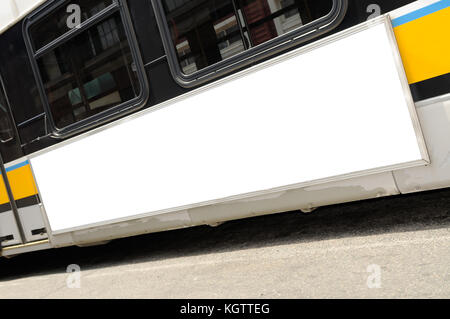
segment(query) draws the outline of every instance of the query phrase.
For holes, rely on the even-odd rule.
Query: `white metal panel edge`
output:
[[[393,19],[397,18],[414,11],[421,9],[425,7],[433,4],[440,1],[441,0],[416,0],[416,1],[389,12],[390,17]]]
[[[52,230],[56,233],[117,219],[131,218],[135,215],[174,211],[232,199],[248,197],[330,181],[425,164],[428,159],[420,128],[393,38],[390,22],[384,17],[343,32],[310,46],[290,53],[175,100],[151,111],[145,111],[83,137],[47,152],[40,152],[30,159]]]
[[[0,34],[19,21],[27,14],[47,0],[0,0]]]

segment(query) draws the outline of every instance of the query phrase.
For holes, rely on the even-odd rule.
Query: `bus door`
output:
[[[39,204],[39,199],[37,189],[29,163],[22,151],[19,135],[15,126],[6,94],[0,78],[0,171],[1,175],[0,182],[0,247],[4,247],[30,243],[47,239],[47,232]]]

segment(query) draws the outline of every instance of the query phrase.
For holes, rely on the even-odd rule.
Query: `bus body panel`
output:
[[[403,193],[411,193],[415,192],[450,187],[450,146],[448,137],[450,133],[450,96],[436,103],[427,104],[420,103],[417,110],[422,126],[430,157],[430,164],[425,167],[418,167],[395,171],[394,174],[399,190]]]
[[[14,215],[13,210],[0,214],[1,221],[0,234],[6,228],[19,236],[18,224],[28,232],[25,236],[28,243],[15,242],[0,253],[6,256],[35,250],[72,245],[84,245],[122,237],[199,225],[216,225],[224,221],[294,210],[309,212],[321,206],[386,196],[450,187],[450,151],[446,137],[450,130],[450,117],[449,74],[448,41],[444,40],[450,32],[450,0],[419,0],[389,13],[410,87],[404,92],[417,102],[414,114],[420,123],[428,152],[422,152],[422,160],[429,161],[427,165],[422,161],[418,167],[388,169],[382,173],[375,171],[365,173],[370,175],[354,177],[350,174],[340,181],[327,181],[256,194],[239,198],[229,198],[181,208],[132,216],[126,216],[64,231],[52,232],[45,210],[45,199],[42,205],[37,189],[31,195],[29,186],[35,183],[27,177],[25,183],[19,182],[20,178],[12,176],[13,201],[19,204]],[[18,128],[22,145],[8,148],[6,167],[14,167],[18,162],[33,161],[34,157],[62,146],[66,141],[50,138],[47,123],[37,92],[20,30],[23,17],[45,1],[33,0],[11,0],[0,3],[0,41],[9,49],[2,52],[0,57],[11,62],[0,66],[6,90],[11,93],[11,101],[14,116],[19,119]],[[171,99],[184,95],[192,90],[180,87],[172,77],[151,6],[145,1],[128,1],[130,11],[146,74],[150,81],[150,96],[144,108],[169,104]],[[337,29],[320,38],[332,37],[337,33],[363,21],[358,14],[366,5],[366,1],[349,1],[348,15]],[[18,71],[26,77],[24,95],[16,86],[14,77]],[[78,144],[88,134],[81,134],[68,142]],[[33,111],[27,115],[25,109],[19,110],[14,108],[28,104]],[[381,9],[392,6],[394,2],[374,1],[382,4]],[[367,11],[367,16],[377,10],[369,0],[372,11]],[[25,222],[17,222],[17,213]],[[111,123],[97,130],[109,129]],[[27,234],[33,230],[35,234]]]

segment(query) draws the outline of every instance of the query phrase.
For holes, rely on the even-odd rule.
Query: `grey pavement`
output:
[[[325,207],[306,215],[299,212],[290,212],[230,222],[214,228],[205,226],[115,240],[106,245],[86,248],[70,247],[26,254],[9,259],[0,260],[0,298],[450,298],[450,189],[431,192],[372,200]],[[67,265],[80,265],[81,273],[66,273]],[[79,282],[80,288],[73,287]]]

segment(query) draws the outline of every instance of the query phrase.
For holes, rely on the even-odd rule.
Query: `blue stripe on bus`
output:
[[[29,161],[27,160],[23,162],[12,166],[11,167],[5,168],[6,172],[9,172],[14,170],[20,168],[29,164]]]
[[[450,0],[443,0],[410,13],[395,19],[391,21],[394,28],[399,26],[418,19],[428,15],[446,8],[450,6]]]

